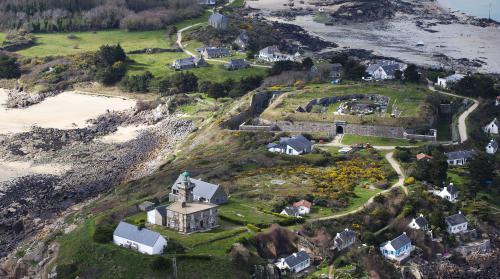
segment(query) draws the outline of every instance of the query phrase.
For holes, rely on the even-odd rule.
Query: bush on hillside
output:
[[[162,256],[157,256],[155,257],[154,257],[150,264],[150,268],[155,271],[165,271],[170,269],[171,268],[171,264],[169,260]]]
[[[18,78],[22,75],[21,74],[20,68],[15,57],[7,56],[9,55],[0,54],[0,78],[10,79],[13,78]]]

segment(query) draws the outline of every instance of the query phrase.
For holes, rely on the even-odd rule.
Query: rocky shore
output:
[[[170,151],[194,129],[193,123],[170,116],[164,104],[152,109],[132,110],[117,112],[110,112],[90,121],[90,127],[66,130],[36,127],[27,132],[0,136],[0,159],[7,161],[28,161],[34,164],[58,164],[67,166],[68,170],[60,175],[29,175],[16,178],[0,184],[0,258],[7,256],[22,242],[35,236],[47,226],[63,211],[108,191],[128,177],[131,170],[138,171],[134,167],[148,159],[159,150]],[[103,136],[111,134],[120,126],[143,125],[148,128],[141,131],[136,138],[119,144],[105,143],[99,140]]]

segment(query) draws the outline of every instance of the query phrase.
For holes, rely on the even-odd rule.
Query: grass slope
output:
[[[344,135],[342,140],[342,144],[350,145],[362,143],[370,143],[371,145],[378,146],[406,146],[415,145],[413,144],[412,144],[408,141],[409,140],[378,137],[363,136],[347,134],[345,135]]]

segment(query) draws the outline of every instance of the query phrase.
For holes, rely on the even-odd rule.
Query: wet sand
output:
[[[137,138],[141,131],[148,128],[148,126],[144,125],[141,125],[137,126],[122,126],[118,127],[117,131],[115,132],[98,139],[101,142],[111,144],[117,144],[127,142],[136,138]]]
[[[58,164],[53,164],[33,165],[32,163],[19,161],[9,161],[11,162],[4,161],[0,161],[0,182],[7,181],[13,178],[31,174],[51,174],[56,175],[61,174],[71,168],[69,166],[65,166]]]
[[[373,51],[377,55],[397,58],[406,62],[424,66],[444,67],[456,69],[459,65],[451,59],[446,59],[444,56],[456,59],[466,58],[470,60],[478,59],[488,63],[480,68],[473,68],[468,70],[483,72],[500,73],[500,27],[480,27],[471,25],[455,23],[449,24],[439,24],[428,28],[438,32],[432,33],[424,30],[416,26],[416,21],[422,19],[413,15],[398,15],[395,19],[364,23],[339,24],[332,26],[327,26],[313,21],[313,15],[299,16],[290,21],[269,16],[270,12],[280,10],[289,10],[289,8],[282,5],[285,0],[260,0],[246,2],[250,7],[262,9],[264,16],[269,19],[297,25],[314,35],[321,37],[325,40],[337,43],[339,48],[354,49],[364,49]],[[428,8],[438,13],[443,12],[443,8],[436,4],[430,3]],[[418,41],[424,42],[425,47],[415,47]],[[422,20],[426,23],[437,23],[437,20]]]
[[[3,105],[6,101],[8,96],[6,90],[0,89],[0,134],[15,133],[28,131],[34,125],[46,128],[71,129],[85,127],[87,120],[94,118],[104,113],[108,110],[113,110],[120,111],[129,109],[135,107],[135,101],[127,99],[80,94],[76,92],[65,92],[53,97],[48,98],[42,102],[23,109],[8,109]]]

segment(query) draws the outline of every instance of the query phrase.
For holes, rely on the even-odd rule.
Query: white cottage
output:
[[[161,254],[167,245],[167,240],[162,236],[158,233],[147,229],[138,227],[127,223],[122,221],[118,225],[113,234],[113,242],[117,245],[138,251],[139,252],[144,254],[153,255]]]
[[[426,231],[429,229],[429,225],[427,220],[426,219],[423,215],[424,214],[420,214],[419,217],[415,218],[412,219],[408,226],[413,229]]]
[[[298,214],[302,216],[307,215],[309,214],[312,206],[311,202],[310,202],[306,200],[301,200],[299,201],[294,203],[293,206],[295,208],[298,210]]]
[[[464,215],[459,211],[459,213],[445,218],[445,222],[447,226],[447,232],[451,234],[458,234],[467,231],[468,222],[467,221]]]
[[[269,152],[276,152],[291,155],[299,155],[309,153],[312,151],[313,144],[308,139],[301,135],[298,136],[289,138],[290,137],[282,137],[279,143],[270,143],[267,147]]]
[[[353,231],[346,228],[345,230],[340,232],[336,234],[333,241],[335,245],[331,248],[340,251],[350,246],[355,243],[356,239],[356,233]]]
[[[452,184],[454,183],[451,183],[447,186],[443,187],[443,189],[439,191],[436,191],[435,194],[436,195],[451,202],[456,202],[458,199],[458,189]]]
[[[281,53],[278,48],[277,46],[269,46],[262,49],[261,50],[260,49],[258,58],[261,60],[268,62],[272,62],[285,61],[287,60],[292,61],[294,60],[294,56],[286,54]]]
[[[447,157],[447,163],[450,165],[457,165],[459,166],[466,165],[470,158],[471,159],[475,154],[476,153],[472,150],[460,150],[462,151],[457,151],[445,153]]]
[[[465,75],[461,74],[455,74],[442,78],[440,78],[438,77],[436,85],[440,87],[445,89],[449,87],[452,83],[455,83],[459,81],[465,77]]]
[[[415,249],[411,242],[410,238],[409,238],[404,231],[401,235],[390,241],[384,243],[380,246],[380,250],[383,256],[388,259],[395,260],[399,262],[410,256],[411,252]]]
[[[489,154],[495,154],[497,152],[498,148],[498,144],[496,140],[495,139],[491,139],[489,143],[487,144],[486,148],[486,152]]]
[[[296,217],[296,218],[300,217],[300,215],[298,209],[292,206],[287,206],[279,213],[282,215],[288,216],[291,217]]]
[[[309,255],[304,251],[302,250],[289,256],[285,258],[281,258],[275,265],[281,270],[285,270],[287,269],[295,273],[298,273],[303,270],[309,267],[311,263]]]
[[[498,135],[499,133],[500,122],[496,118],[488,124],[483,128],[484,132],[488,134],[493,134]]]

